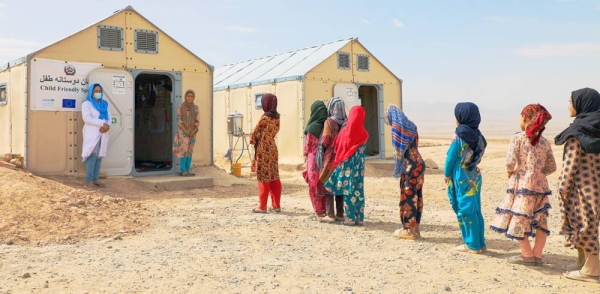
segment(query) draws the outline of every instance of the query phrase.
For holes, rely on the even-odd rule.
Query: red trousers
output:
[[[269,193],[271,196],[271,202],[273,208],[281,208],[280,203],[281,196],[282,190],[282,186],[280,180],[277,180],[269,182],[258,182],[259,194],[259,205],[258,209],[263,210],[267,210],[267,204]]]

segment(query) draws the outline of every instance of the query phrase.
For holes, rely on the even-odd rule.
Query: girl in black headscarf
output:
[[[457,216],[459,226],[464,244],[460,245],[454,249],[464,252],[478,253],[486,249],[484,234],[484,221],[481,211],[481,185],[482,181],[481,174],[477,166],[481,160],[487,144],[485,139],[479,130],[479,126],[481,119],[478,107],[473,103],[468,102],[456,104],[455,115],[457,125],[454,138],[448,150],[444,168],[445,181],[448,185],[448,195],[453,209]]]
[[[563,167],[559,182],[560,205],[562,218],[561,234],[565,235],[567,244],[583,253],[579,265],[581,269],[563,274],[568,278],[582,281],[599,282],[600,271],[598,233],[600,218],[600,149],[600,95],[595,89],[585,88],[572,92],[569,108],[571,117],[575,117],[573,123],[565,130],[555,138],[555,144],[560,145],[565,144],[563,156]]]

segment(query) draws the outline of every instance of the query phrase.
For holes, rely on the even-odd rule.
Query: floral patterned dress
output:
[[[536,146],[532,146],[525,132],[519,132],[511,138],[506,158],[506,170],[513,173],[508,181],[508,188],[505,196],[496,210],[497,215],[490,227],[494,231],[506,234],[507,238],[523,240],[529,236],[534,237],[538,229],[550,235],[547,223],[548,211],[551,207],[548,198],[551,193],[546,176],[552,173],[557,169],[550,142],[542,136]]]
[[[255,146],[255,159],[252,164],[252,171],[256,172],[258,181],[266,183],[279,180],[278,161],[278,150],[275,141],[275,137],[280,129],[280,120],[263,115],[250,135],[250,144]]]
[[[419,225],[421,219],[423,207],[423,200],[422,189],[424,181],[425,164],[418,150],[418,136],[413,142],[404,155],[406,171],[400,178],[400,201],[399,205],[400,209],[400,217],[403,228],[407,229]]]
[[[196,122],[196,127],[192,134],[186,134],[184,131],[185,127],[183,125],[184,123],[181,119],[181,115],[182,107],[178,107],[176,121],[178,125],[178,130],[174,138],[173,147],[173,151],[175,155],[179,158],[186,157],[191,157],[194,149],[195,141],[195,137],[198,130],[199,121],[198,118],[198,106],[194,104],[196,116],[195,120]]]
[[[574,137],[570,137],[565,144],[563,160],[563,167],[559,182],[558,188],[560,196],[560,205],[562,217],[562,224],[560,233],[566,236],[568,242],[573,246],[584,250],[585,252],[597,255],[599,252],[598,235],[600,216],[600,154],[585,153],[582,149],[578,140]]]
[[[309,194],[313,208],[316,214],[321,214],[325,213],[326,207],[326,203],[323,198],[324,197],[317,196],[317,187],[323,185],[319,181],[320,170],[318,169],[317,164],[315,159],[316,157],[318,142],[319,139],[311,133],[307,131],[306,136],[304,150],[303,154],[307,159],[307,169],[303,172],[303,176],[305,180],[309,187]]]
[[[344,204],[346,219],[351,222],[357,221],[362,222],[364,218],[365,197],[364,192],[364,179],[365,173],[364,162],[366,143],[359,147],[352,156],[340,163],[324,186],[332,195],[344,195]]]
[[[335,140],[341,129],[341,126],[332,119],[328,117],[324,124],[324,128],[321,137],[321,143],[324,150],[323,161],[322,165],[324,168],[320,171],[320,175],[327,173],[326,167],[335,160],[335,155],[334,146]],[[322,185],[317,185],[317,195],[320,196],[331,195]],[[337,195],[343,195],[341,194],[334,194]]]

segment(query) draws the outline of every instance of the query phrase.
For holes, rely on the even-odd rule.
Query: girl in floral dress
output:
[[[599,247],[600,195],[600,95],[595,89],[584,88],[572,92],[569,108],[571,117],[576,117],[570,126],[555,138],[555,143],[559,145],[565,144],[563,158],[563,167],[559,181],[558,189],[560,197],[559,203],[561,208],[562,222],[560,233],[565,236],[568,244],[583,253],[583,263],[580,270],[570,271],[564,274],[568,279],[598,283],[600,275]]]
[[[184,103],[181,104],[177,111],[177,120],[178,130],[174,138],[173,151],[176,156],[180,159],[180,176],[195,176],[190,171],[192,160],[192,155],[194,148],[197,133],[199,129],[198,106],[194,104],[195,96],[195,92],[189,88],[185,93],[184,98]]]
[[[343,224],[351,226],[363,224],[364,218],[365,197],[364,194],[364,162],[366,143],[369,136],[364,126],[365,114],[364,108],[360,106],[355,106],[351,108],[346,126],[340,132],[335,142],[334,148],[336,156],[330,167],[336,167],[333,173],[329,179],[325,184],[325,188],[334,195],[344,195],[344,206],[346,217]]]
[[[521,248],[521,254],[507,259],[511,263],[531,265],[541,265],[543,249],[546,243],[546,239],[550,232],[547,225],[548,211],[551,207],[548,198],[551,193],[546,176],[552,173],[557,169],[550,142],[542,136],[546,124],[552,117],[548,111],[540,104],[529,104],[521,112],[520,126],[523,131],[514,135],[511,139],[506,159],[506,166],[509,179],[507,193],[496,210],[497,215],[490,228],[495,231],[504,234],[509,238],[518,240]],[[532,249],[528,237],[535,237],[535,243]]]
[[[321,219],[321,222],[328,223],[333,223],[344,220],[344,196],[341,194],[332,194],[324,188],[323,184],[328,181],[333,171],[337,166],[330,165],[336,158],[334,146],[336,139],[347,119],[345,108],[345,103],[339,97],[335,97],[329,100],[327,108],[329,116],[325,122],[318,150],[321,154],[317,155],[317,164],[320,170],[319,183],[317,186],[317,193],[318,197],[324,197],[326,202],[326,216]]]
[[[252,211],[255,213],[267,213],[267,203],[269,195],[271,195],[272,208],[276,213],[281,211],[280,201],[282,188],[279,176],[278,165],[278,150],[276,144],[275,139],[280,127],[280,115],[277,111],[277,97],[270,93],[262,95],[261,103],[264,113],[250,135],[250,144],[254,145],[255,149],[255,159],[252,163],[252,172],[256,171],[259,191],[259,205]]]
[[[455,115],[457,126],[454,137],[448,150],[444,168],[445,181],[448,185],[447,193],[452,207],[457,216],[458,223],[464,244],[457,246],[454,250],[471,253],[479,253],[486,248],[484,233],[484,221],[481,211],[481,190],[482,178],[478,166],[483,156],[487,143],[484,137],[478,129],[481,119],[478,107],[473,102],[457,103],[455,110]]]
[[[384,114],[384,119],[385,123],[391,126],[392,142],[395,152],[394,160],[396,165],[392,176],[400,179],[400,219],[403,226],[394,232],[394,236],[401,239],[415,240],[421,237],[419,227],[422,214],[423,204],[422,186],[424,182],[425,164],[423,159],[418,150],[418,134],[416,125],[406,117],[403,111],[394,105],[390,105]]]
[[[316,158],[319,140],[324,127],[324,123],[327,119],[328,116],[327,109],[323,101],[315,101],[311,107],[311,114],[304,132],[305,136],[305,142],[303,155],[307,158],[307,165],[306,169],[303,173],[304,178],[308,185],[310,199],[316,216],[323,217],[326,215],[326,201],[321,196],[317,196],[317,185],[322,185],[319,181],[319,177],[320,171],[317,164]]]

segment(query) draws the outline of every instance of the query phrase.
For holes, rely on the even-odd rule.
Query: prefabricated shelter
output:
[[[85,174],[85,167],[81,155],[83,121],[80,110],[90,84],[99,83],[103,86],[105,99],[109,102],[112,117],[108,153],[102,164],[102,169],[109,175],[152,175],[178,172],[178,161],[172,152],[173,138],[177,127],[175,121],[176,111],[182,100],[182,94],[187,89],[195,89],[196,97],[195,103],[199,106],[200,126],[192,161],[197,165],[212,165],[212,86],[213,68],[181,45],[129,6],[78,32],[29,55],[0,67],[0,104],[0,154],[22,154],[25,159],[25,167],[30,171],[41,174]]]
[[[365,126],[370,135],[367,144],[368,156],[378,158],[393,155],[389,127],[383,123],[383,113],[385,106],[391,103],[401,106],[402,100],[402,81],[373,56],[356,38],[350,38],[304,49],[224,66],[216,68],[214,74],[214,147],[216,155],[225,153],[229,148],[227,125],[227,115],[236,112],[243,114],[243,125],[244,133],[249,133],[263,113],[260,107],[260,100],[263,94],[268,92],[276,94],[278,98],[278,111],[281,115],[281,126],[277,138],[280,164],[298,164],[304,162],[302,155],[304,134],[303,130],[310,115],[310,107],[317,100],[326,101],[333,97],[339,97],[345,101],[347,109],[355,105],[362,105],[366,111],[366,119]]]

